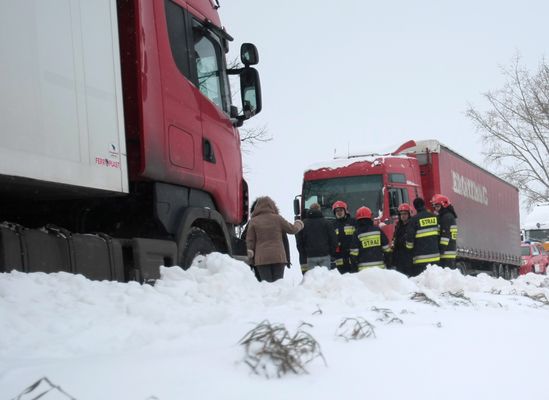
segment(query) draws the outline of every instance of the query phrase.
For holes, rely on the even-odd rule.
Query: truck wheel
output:
[[[511,279],[511,270],[509,266],[510,265],[505,265],[504,268],[504,279],[509,280]]]
[[[498,277],[500,277],[504,278],[504,265],[502,264],[498,264]]]
[[[519,273],[518,272],[518,267],[511,267],[511,279],[515,279],[518,278]]]
[[[467,266],[465,262],[463,261],[458,261],[456,264],[456,269],[457,269],[463,274],[461,275],[466,275],[467,273]]]
[[[197,227],[193,227],[188,237],[180,259],[180,264],[182,268],[186,269],[190,267],[192,263],[196,256],[201,255],[205,255],[210,253],[216,250],[215,246],[210,238],[205,231]]]

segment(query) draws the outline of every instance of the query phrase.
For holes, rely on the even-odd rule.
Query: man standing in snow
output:
[[[398,207],[399,219],[396,225],[393,237],[393,241],[392,245],[393,249],[392,264],[395,269],[403,274],[407,274],[412,267],[412,253],[406,246],[406,230],[411,217],[411,206],[407,203],[403,203]]]
[[[354,219],[350,217],[346,203],[338,200],[332,204],[332,210],[336,218],[334,222],[334,228],[338,243],[337,244],[335,256],[335,264],[340,273],[358,272],[353,267],[352,263],[351,263],[349,251],[352,239],[355,232],[355,223]]]
[[[413,252],[412,266],[408,273],[408,277],[416,276],[422,273],[429,263],[440,263],[439,243],[438,220],[436,215],[430,212],[425,209],[425,201],[419,197],[413,200],[414,207],[418,213],[412,217],[406,231],[406,247]]]
[[[367,207],[363,206],[358,209],[355,216],[356,222],[356,228],[351,247],[350,252],[353,262],[359,271],[372,267],[385,268],[384,253],[390,252],[390,248],[387,237],[384,232],[380,230],[379,226],[374,226],[372,219],[372,211]]]
[[[439,244],[440,256],[440,266],[445,267],[455,268],[455,264],[456,256],[458,228],[456,221],[457,215],[447,196],[436,194],[432,197],[431,201],[434,210],[438,217],[438,222],[440,230],[440,240]]]
[[[332,225],[322,214],[320,205],[314,202],[310,207],[306,218],[304,222],[304,228],[296,236],[298,249],[301,254],[305,254],[307,263],[306,268],[302,268],[303,273],[316,266],[322,266],[330,269],[331,257],[335,256],[335,251],[337,243],[337,239]]]

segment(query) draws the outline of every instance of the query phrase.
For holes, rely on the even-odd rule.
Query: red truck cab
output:
[[[371,155],[339,160],[324,166],[314,166],[304,173],[301,210],[298,203],[296,210],[297,214],[305,215],[311,203],[319,203],[325,217],[334,218],[330,205],[339,199],[346,202],[352,217],[357,209],[362,206],[368,206],[372,211],[375,222],[379,224],[390,239],[394,231],[394,224],[398,215],[398,206],[403,203],[410,203],[416,197],[422,195],[418,164],[416,158],[404,155],[394,156]]]
[[[521,261],[520,274],[523,275],[528,273],[547,274],[547,269],[549,265],[549,254],[545,250],[543,246],[540,242],[528,242],[530,241],[521,243]]]

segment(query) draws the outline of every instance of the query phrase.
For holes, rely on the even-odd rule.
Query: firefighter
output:
[[[345,273],[356,272],[351,262],[349,251],[352,239],[355,232],[355,220],[349,215],[347,205],[345,202],[338,200],[332,204],[332,210],[336,218],[334,222],[334,227],[337,238],[337,245],[335,253],[335,265],[340,273]]]
[[[372,211],[367,207],[363,206],[358,209],[355,216],[356,222],[356,230],[353,236],[352,246],[350,252],[354,264],[359,271],[372,267],[385,268],[384,255],[390,251],[390,246],[386,235],[378,226],[374,226],[372,218]]]
[[[456,264],[457,244],[458,227],[456,222],[457,216],[453,206],[447,197],[441,194],[436,194],[432,197],[431,201],[433,209],[437,215],[440,232],[439,251],[440,249],[440,266],[446,267],[455,268]]]
[[[406,246],[406,232],[411,216],[411,206],[407,203],[403,203],[398,207],[399,219],[396,225],[393,238],[392,247],[393,252],[392,261],[392,266],[398,271],[406,275],[412,268],[412,253]]]
[[[429,263],[440,263],[438,222],[437,216],[425,209],[425,201],[419,197],[413,200],[413,204],[418,214],[414,215],[408,224],[406,232],[406,246],[412,253],[412,268],[408,271],[407,275],[411,277],[421,274]]]

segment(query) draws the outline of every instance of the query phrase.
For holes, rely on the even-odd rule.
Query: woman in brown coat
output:
[[[287,264],[286,252],[284,248],[283,237],[284,234],[295,234],[303,228],[303,223],[299,219],[292,224],[279,215],[279,211],[274,202],[270,197],[265,196],[257,199],[257,203],[248,226],[246,241],[248,252],[248,256],[255,266],[262,281],[273,282],[279,279],[283,278],[285,265]]]

